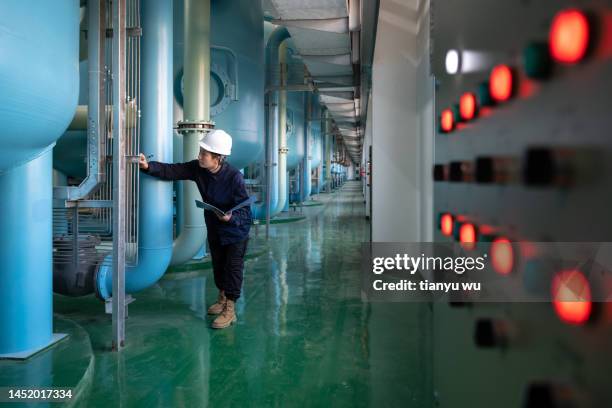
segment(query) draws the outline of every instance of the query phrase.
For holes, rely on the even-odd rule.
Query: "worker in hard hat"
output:
[[[232,137],[223,130],[215,130],[204,135],[199,143],[200,149],[198,159],[183,163],[169,164],[153,161],[149,162],[142,153],[139,157],[139,168],[147,174],[165,180],[190,180],[196,183],[203,201],[225,211],[248,199],[243,177],[239,170],[227,163],[225,159],[231,154]],[[226,328],[236,321],[235,303],[240,296],[243,277],[244,256],[246,251],[252,218],[250,206],[246,206],[224,216],[218,216],[213,211],[205,210],[204,215],[208,233],[208,240],[213,267],[215,285],[219,290],[218,301],[208,308],[208,314],[217,315],[212,324],[212,328]]]

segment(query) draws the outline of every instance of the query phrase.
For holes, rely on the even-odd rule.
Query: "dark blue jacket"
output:
[[[191,180],[196,183],[203,201],[213,205],[222,210],[226,211],[247,199],[248,195],[245,186],[243,177],[239,170],[224,161],[221,168],[217,173],[213,173],[206,169],[199,166],[198,159],[186,163],[168,164],[152,161],[145,173],[164,180]],[[240,242],[248,237],[252,220],[250,205],[232,212],[232,216],[228,222],[221,221],[212,211],[206,210],[204,213],[209,241],[219,242],[224,245]],[[195,202],[188,204],[195,206]]]

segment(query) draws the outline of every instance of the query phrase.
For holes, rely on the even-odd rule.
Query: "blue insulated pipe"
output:
[[[266,157],[269,166],[267,170],[268,177],[267,183],[272,184],[267,188],[270,193],[270,198],[269,203],[264,203],[261,205],[253,206],[254,217],[260,219],[266,218],[268,204],[270,211],[270,217],[272,217],[280,211],[279,206],[279,172],[278,168],[279,156],[279,90],[268,91],[267,108]],[[289,38],[289,32],[285,27],[279,26],[271,33],[267,43],[265,54],[266,74],[266,87],[268,88],[280,86],[279,63],[279,49],[280,45],[285,39]]]
[[[266,125],[266,161],[267,167],[265,168],[266,174],[266,195],[270,195],[260,204],[252,205],[253,218],[258,219],[266,219],[269,207],[270,218],[277,214],[275,210],[278,204],[278,172],[275,166],[278,164],[278,137],[272,133],[274,123],[278,123],[277,110],[272,107],[270,101],[271,97],[270,93],[266,99],[266,114],[268,119]]]
[[[184,108],[183,113],[185,121],[210,121],[210,64],[211,4],[210,0],[184,0],[184,89]],[[201,199],[197,186],[189,181],[182,181],[182,224],[180,232],[174,241],[171,265],[180,265],[192,259],[201,249],[205,243],[207,232],[201,210],[194,205],[194,200]],[[183,134],[183,160],[192,160],[198,157],[199,149],[199,141],[202,136],[200,132],[190,131]]]
[[[141,48],[142,67],[141,108],[142,113],[141,150],[144,154],[153,154],[156,160],[164,162],[172,161],[173,132],[172,81],[172,55],[173,33],[172,26],[173,6],[172,1],[142,0],[141,7],[143,34]],[[173,235],[172,182],[162,181],[141,173],[139,197],[139,248],[138,265],[126,267],[126,293],[133,293],[151,286],[161,278],[169,265],[172,254]],[[112,256],[108,256],[100,267],[96,279],[96,289],[99,296],[107,300],[112,294]]]
[[[311,193],[312,186],[311,181],[311,159],[312,153],[311,149],[313,136],[312,132],[311,121],[312,113],[313,109],[312,108],[314,95],[311,93],[305,93],[305,99],[304,130],[304,157],[303,162],[304,164],[302,168],[303,172],[302,178],[303,182],[303,186],[300,189],[302,202],[309,200]]]
[[[53,343],[52,308],[52,147],[68,126],[75,112],[78,96],[79,2],[75,0],[52,2],[45,0],[3,0],[0,16],[0,56],[0,172],[0,297],[0,357],[26,356]]]

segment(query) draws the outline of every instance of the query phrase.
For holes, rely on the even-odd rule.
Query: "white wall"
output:
[[[347,169],[347,181],[350,180],[354,180],[355,178],[355,167],[353,163],[350,163]]]
[[[368,176],[369,171],[368,167],[369,153],[370,146],[372,145],[372,95],[370,94],[368,102],[367,117],[364,138],[364,143],[362,157],[362,165],[365,170],[365,174],[362,180],[363,186],[363,192],[365,197],[366,213],[366,217],[369,218],[371,217],[371,213],[370,186],[368,186],[369,174]]]
[[[430,238],[433,221],[431,217],[432,198],[431,164],[433,160],[433,140],[432,79],[428,76],[429,28],[429,0],[381,0],[374,57],[372,84],[372,166],[373,177],[372,188],[372,241],[418,242]]]
[[[430,0],[424,0],[421,7],[420,28],[417,38],[417,48],[421,58],[417,70],[417,113],[419,117],[420,157],[420,241],[425,242],[433,241],[435,221],[434,214],[434,183],[433,179],[434,153],[434,146],[436,131],[435,106],[435,79],[430,73],[429,51],[430,47],[430,34],[429,30],[430,22]]]

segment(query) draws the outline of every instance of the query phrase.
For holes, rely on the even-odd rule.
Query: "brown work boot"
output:
[[[219,316],[213,321],[212,326],[213,328],[218,329],[229,327],[232,323],[236,321],[235,308],[235,302],[229,299],[226,300],[225,306],[223,310]]]
[[[212,305],[208,308],[208,314],[211,315],[217,315],[223,312],[227,299],[225,295],[224,291],[220,291],[219,294],[217,302]]]

